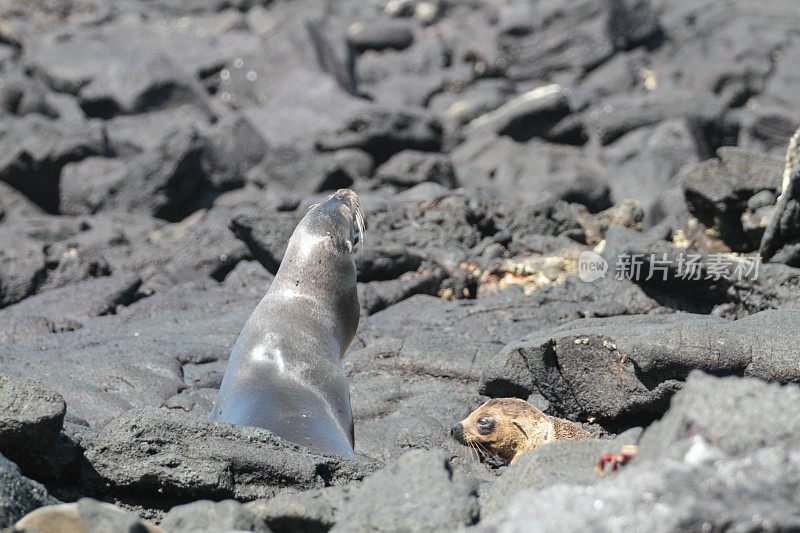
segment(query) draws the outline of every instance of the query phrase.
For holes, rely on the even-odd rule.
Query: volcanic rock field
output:
[[[267,532],[787,531],[800,529],[800,150],[795,133],[800,125],[800,2],[787,0],[0,0],[0,531],[174,532]],[[208,420],[234,341],[276,274],[290,235],[309,207],[341,187],[358,193],[368,229],[355,253],[361,314],[358,332],[343,359],[355,422],[356,461],[317,454],[262,430]],[[547,443],[510,464],[455,442],[449,428],[490,398],[516,397],[589,430],[593,438]],[[602,477],[594,466],[626,444],[639,446],[633,460]],[[38,508],[64,503],[37,526],[19,520]],[[608,269],[588,281],[585,258]],[[621,258],[638,259],[637,271],[620,267]],[[720,262],[739,271],[720,275]],[[84,529],[67,530],[67,516]]]

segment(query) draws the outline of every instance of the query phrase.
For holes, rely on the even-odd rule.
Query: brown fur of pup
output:
[[[523,453],[534,449],[544,443],[554,440],[576,439],[592,437],[588,432],[569,421],[545,414],[527,402],[517,398],[491,399],[474,411],[466,418],[451,429],[451,435],[458,441],[467,446],[490,452],[512,462]]]

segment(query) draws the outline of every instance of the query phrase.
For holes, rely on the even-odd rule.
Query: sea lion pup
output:
[[[360,311],[356,287],[354,248],[364,233],[364,218],[356,194],[348,189],[340,189],[321,204],[313,206],[298,225],[290,239],[281,265],[269,289],[245,325],[232,351],[216,402],[210,416],[211,420],[224,420],[238,425],[264,428],[289,441],[306,446],[318,452],[354,458],[354,431],[348,384],[340,360],[351,342],[358,326]]]
[[[501,398],[487,401],[462,421],[451,428],[451,435],[460,443],[475,449],[490,452],[513,462],[523,453],[534,449],[544,443],[555,440],[586,438],[591,437],[588,432],[566,420],[547,415],[527,402],[517,398]]]

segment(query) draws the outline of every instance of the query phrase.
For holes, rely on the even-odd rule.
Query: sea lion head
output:
[[[328,197],[326,201],[312,205],[300,224],[306,242],[313,242],[313,238],[317,238],[319,242],[324,242],[335,250],[349,254],[353,253],[356,245],[362,240],[365,229],[365,219],[357,196],[351,189],[339,189]]]
[[[311,314],[305,313],[309,317],[314,316],[317,322],[323,314],[330,320],[328,325],[336,329],[335,337],[346,349],[359,322],[360,310],[357,293],[357,274],[354,254],[356,245],[363,237],[365,227],[364,218],[357,195],[349,189],[339,189],[324,201],[311,207],[293,232],[282,261],[268,294],[270,299],[291,301],[294,309],[299,309],[297,301],[301,300],[317,309]]]
[[[515,398],[502,398],[489,400],[474,411],[466,418],[452,427],[450,433],[457,441],[466,446],[489,452],[508,460],[513,459],[520,448],[526,444],[529,438],[525,428],[530,426],[531,418],[538,419],[546,419],[546,415],[523,400]]]

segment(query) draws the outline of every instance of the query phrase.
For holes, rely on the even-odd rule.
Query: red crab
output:
[[[627,445],[622,447],[619,454],[607,453],[602,455],[596,466],[596,470],[600,476],[605,476],[605,464],[610,462],[611,468],[611,473],[616,472],[619,465],[625,465],[637,455],[638,447],[634,445]]]

